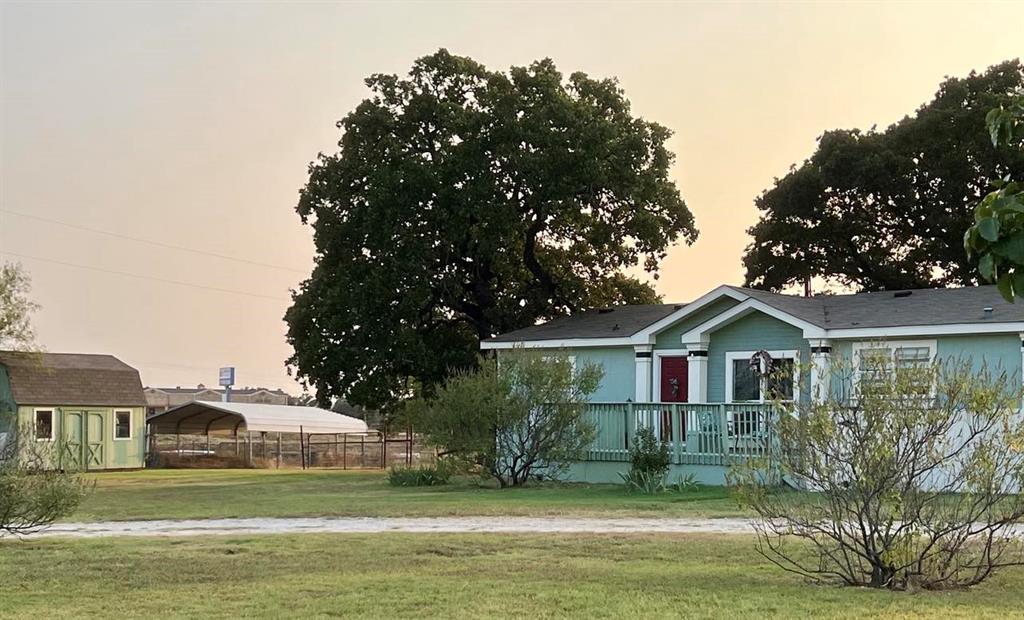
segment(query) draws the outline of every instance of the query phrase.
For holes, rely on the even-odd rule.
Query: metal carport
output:
[[[316,434],[348,434],[369,432],[367,425],[363,420],[314,407],[224,402],[193,401],[151,416],[147,419],[152,437],[157,434],[192,435],[230,434],[236,437],[241,433],[277,433],[279,439],[281,433],[298,434],[301,438]],[[252,440],[248,444],[248,461],[252,460]],[[303,461],[305,461],[305,450],[303,446]]]

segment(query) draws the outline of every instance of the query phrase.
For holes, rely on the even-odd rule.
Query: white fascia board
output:
[[[541,340],[525,341],[481,342],[480,346],[482,350],[506,350],[519,348],[532,349],[554,349],[623,346],[631,346],[635,343],[629,338],[594,338]]]
[[[957,335],[973,335],[1024,332],[1024,322],[1008,322],[994,323],[973,323],[920,326],[901,326],[885,327],[832,329],[827,331],[827,338],[838,339],[866,338],[883,339],[888,338],[926,336]]]
[[[729,297],[741,302],[750,298],[728,285],[722,285],[696,299],[679,310],[635,333],[631,338],[633,344],[652,344],[656,334],[669,326],[694,313],[723,297]]]
[[[789,314],[753,298],[749,298],[739,304],[712,318],[682,335],[681,341],[685,343],[703,341],[707,333],[736,320],[754,311],[760,312],[801,329],[805,338],[827,338],[827,330]]]

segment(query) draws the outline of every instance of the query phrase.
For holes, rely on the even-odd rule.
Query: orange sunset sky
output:
[[[290,294],[312,264],[311,234],[292,211],[309,162],[320,151],[334,151],[339,134],[334,124],[368,94],[361,79],[373,72],[404,73],[414,59],[443,47],[499,70],[551,56],[562,71],[618,77],[637,115],[662,123],[676,132],[668,145],[678,155],[672,174],[695,217],[701,238],[693,247],[675,247],[664,262],[657,288],[667,301],[686,301],[721,283],[741,283],[746,230],[756,219],[754,197],[814,150],[816,137],[829,128],[886,126],[930,99],[944,75],[960,75],[1024,54],[1011,25],[1024,23],[1024,4],[1016,3],[469,3],[73,3],[0,4],[0,260],[21,262],[33,277],[33,296],[43,307],[35,318],[39,341],[48,351],[112,353],[141,370],[146,385],[216,384],[218,366],[236,365],[239,384],[299,390],[285,372],[284,314]],[[251,262],[227,261],[212,254],[234,256]],[[166,248],[183,245],[209,254]]]

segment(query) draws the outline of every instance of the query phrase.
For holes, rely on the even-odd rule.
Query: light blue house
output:
[[[569,474],[576,480],[618,482],[618,473],[628,468],[627,446],[637,423],[652,424],[673,449],[673,476],[691,473],[707,484],[723,484],[727,465],[733,457],[757,453],[764,446],[758,439],[771,393],[798,400],[827,393],[835,360],[843,357],[854,370],[867,349],[899,366],[950,358],[967,359],[1023,378],[1024,304],[1007,304],[994,286],[878,292],[828,296],[800,297],[722,285],[688,304],[621,306],[590,310],[484,340],[482,349],[499,351],[519,347],[565,351],[578,361],[593,361],[604,366],[605,376],[592,401],[591,411],[600,432],[586,462],[577,464]],[[770,359],[775,370],[792,368],[792,380],[768,380],[755,371],[751,359]]]

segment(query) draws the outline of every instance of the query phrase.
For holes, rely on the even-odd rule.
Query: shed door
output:
[[[660,402],[686,402],[688,398],[688,373],[687,358],[683,356],[671,357],[660,357]]]
[[[106,417],[103,412],[93,411],[87,412],[87,436],[86,469],[101,469],[105,467],[105,453],[104,451],[106,431],[105,424]]]
[[[64,435],[64,443],[62,447],[62,468],[68,470],[84,470],[83,448],[84,440],[84,412],[76,411],[64,411],[62,418],[62,428]]]

